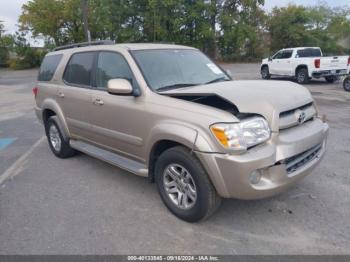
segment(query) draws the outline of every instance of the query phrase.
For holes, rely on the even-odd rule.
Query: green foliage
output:
[[[332,54],[341,54],[349,51],[339,45],[340,40],[350,35],[350,21],[349,16],[350,12],[350,8],[332,9],[325,5],[313,7],[308,7],[289,5],[290,6],[279,8],[274,8],[269,17],[268,26],[271,36],[271,50],[274,51],[283,48],[298,46],[320,46],[325,53]]]
[[[11,35],[5,34],[4,26],[1,20],[0,22],[0,66],[7,66],[7,62],[9,57],[9,51],[12,49],[13,45],[13,38]]]
[[[264,1],[236,0],[227,0],[229,1],[224,1],[222,9],[219,16],[219,20],[221,27],[219,42],[220,52],[222,56],[225,60],[254,60],[263,56],[266,51],[264,40],[266,15],[262,9]]]
[[[267,55],[270,51],[293,46],[320,46],[327,53],[340,53],[349,51],[339,45],[339,41],[350,35],[350,8],[332,9],[323,4],[315,7],[307,7],[291,5],[280,8],[274,8],[269,15],[263,10],[264,0],[87,0],[89,30],[93,40],[106,39],[112,39],[120,43],[125,42],[170,42],[198,47],[211,57],[226,60],[238,60],[253,61]],[[45,46],[49,48],[60,45],[77,42],[85,41],[84,28],[82,21],[82,0],[31,0],[22,6],[22,13],[19,19],[22,29],[32,32],[33,36],[43,36],[45,40]]]
[[[16,54],[16,58],[13,58],[9,60],[9,67],[12,69],[17,69],[15,70],[23,69],[27,69],[40,66],[42,60],[45,55],[45,51],[36,48],[30,47],[29,43],[27,43],[24,32],[17,32],[15,37],[14,40],[14,51]]]

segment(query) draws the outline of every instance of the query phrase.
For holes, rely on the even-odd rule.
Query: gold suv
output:
[[[43,122],[51,151],[58,157],[65,158],[72,156],[78,151],[86,153],[155,182],[164,203],[171,212],[181,219],[192,222],[206,218],[214,212],[223,198],[254,199],[268,197],[281,192],[309,173],[319,162],[325,151],[328,126],[319,116],[313,100],[308,90],[302,86],[292,82],[270,81],[232,81],[231,76],[197,49],[184,46],[160,44],[114,44],[102,41],[60,47],[46,55],[41,66],[36,86],[33,90],[36,102],[35,110],[37,117]]]

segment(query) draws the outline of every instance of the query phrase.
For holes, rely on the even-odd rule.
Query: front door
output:
[[[269,64],[269,70],[270,74],[274,74],[278,75],[282,74],[282,72],[280,66],[281,59],[283,51],[284,50],[281,50],[272,57],[272,59]]]
[[[93,107],[90,117],[90,122],[92,126],[94,135],[93,140],[97,143],[118,153],[132,157],[137,160],[141,160],[141,149],[144,143],[143,137],[145,132],[140,126],[144,118],[144,104],[143,97],[139,97],[120,95],[115,95],[107,93],[107,86],[108,80],[112,79],[121,78],[126,79],[135,85],[136,81],[128,64],[124,57],[120,54],[116,52],[102,51],[98,55],[98,59],[96,67],[96,88],[92,91],[91,96]]]

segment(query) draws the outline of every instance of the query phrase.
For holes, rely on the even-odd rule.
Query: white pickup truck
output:
[[[280,50],[271,57],[262,60],[261,71],[261,75],[263,79],[268,79],[272,76],[281,76],[294,77],[298,83],[304,84],[309,82],[310,78],[319,78],[324,77],[327,82],[332,83],[340,76],[348,74],[349,70],[350,58],[349,56],[334,56],[324,57],[320,48],[318,47],[299,47],[297,48],[289,48]]]

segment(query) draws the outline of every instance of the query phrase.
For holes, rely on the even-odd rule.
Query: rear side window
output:
[[[53,55],[45,56],[41,65],[38,77],[38,81],[51,81],[52,78],[61,60],[63,55],[61,54],[56,54],[58,55]]]
[[[92,76],[93,63],[94,61],[95,52],[85,52],[83,53],[79,53],[73,54],[66,67],[65,72],[63,78],[67,83],[80,86],[91,86]]]
[[[107,84],[108,80],[118,78],[128,79],[131,83],[133,76],[128,64],[122,55],[117,53],[109,52],[100,52],[99,55],[97,67],[96,78],[97,89],[107,89]]]
[[[299,58],[306,57],[321,57],[322,55],[320,49],[316,48],[308,48],[306,49],[302,49],[297,51],[297,57],[301,57]]]

